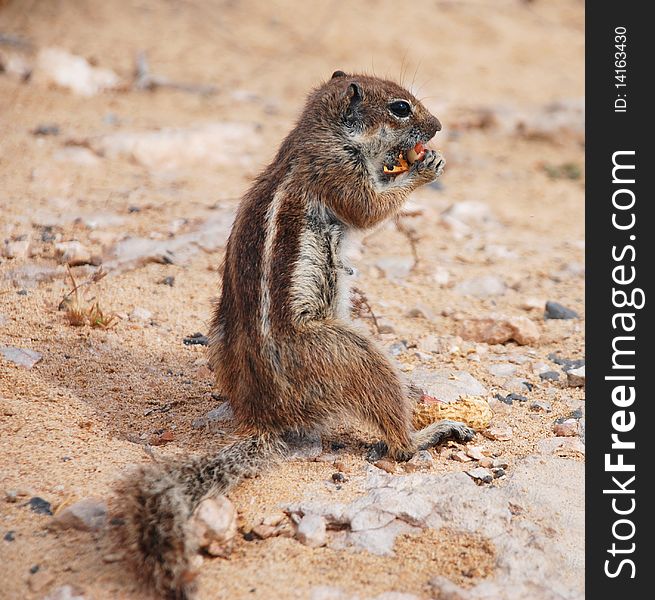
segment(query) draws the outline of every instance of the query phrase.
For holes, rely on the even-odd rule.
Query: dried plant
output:
[[[374,313],[366,295],[360,288],[355,287],[351,289],[351,311],[354,318],[370,319],[376,334],[380,334],[380,327],[376,315]]]
[[[68,275],[72,284],[72,288],[64,297],[60,303],[58,308],[65,311],[65,315],[69,323],[74,326],[83,326],[88,324],[92,327],[107,329],[116,323],[118,317],[112,313],[107,313],[101,308],[99,303],[95,298],[85,299],[79,290],[84,286],[88,286],[97,283],[108,274],[101,269],[97,270],[88,280],[78,284],[75,279],[69,264],[67,265]]]
[[[420,240],[420,237],[414,228],[405,224],[400,218],[395,218],[395,224],[397,229],[401,234],[405,236],[410,246],[414,262],[410,270],[416,269],[419,263],[418,244]]]

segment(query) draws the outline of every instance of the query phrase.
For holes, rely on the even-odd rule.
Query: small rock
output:
[[[51,504],[47,501],[40,497],[36,496],[31,498],[26,505],[29,506],[32,511],[38,514],[53,515]]]
[[[397,464],[392,461],[388,459],[382,459],[375,462],[374,466],[387,472],[392,474],[396,472]]]
[[[11,542],[15,541],[15,531],[13,530],[9,530],[11,531],[8,531],[4,534],[3,539],[4,541]]]
[[[578,313],[556,302],[552,301],[547,301],[544,316],[545,319],[574,319],[579,318]]]
[[[432,321],[434,320],[434,313],[427,305],[419,304],[409,310],[406,314],[407,317],[412,318],[421,318]]]
[[[230,402],[224,402],[216,408],[210,411],[206,414],[193,420],[192,425],[193,428],[203,428],[213,423],[230,421],[234,418],[234,414],[229,403]]]
[[[442,267],[437,267],[433,272],[432,277],[435,283],[441,286],[446,286],[449,282],[450,278],[450,274],[448,270]]]
[[[78,241],[74,240],[72,241],[56,243],[55,246],[55,253],[58,259],[61,264],[68,264],[71,266],[76,266],[88,264],[92,264],[92,256],[90,251],[82,244]]]
[[[207,346],[209,343],[209,338],[201,333],[197,332],[193,334],[184,338],[183,341],[184,345],[200,345]]]
[[[569,387],[585,387],[585,366],[584,366],[567,371],[567,382]]]
[[[494,480],[494,475],[487,469],[483,467],[477,467],[471,470],[465,472],[475,480],[480,481],[484,483],[489,483]]]
[[[551,404],[547,402],[543,401],[536,401],[532,403],[529,408],[533,411],[536,412],[550,413],[552,410]]]
[[[343,483],[347,481],[347,479],[344,473],[340,472],[337,472],[332,474],[331,478],[332,480],[335,484],[339,484]]]
[[[468,446],[466,452],[467,456],[471,457],[473,459],[479,461],[485,457],[482,448],[478,446]]]
[[[8,346],[0,346],[0,354],[7,360],[19,366],[30,369],[42,359],[43,355],[38,352],[28,349],[19,348]]]
[[[158,282],[160,283],[160,284],[169,286],[170,287],[174,287],[175,277],[171,276],[167,276]]]
[[[383,274],[386,278],[394,280],[404,279],[409,275],[414,264],[414,258],[409,256],[404,257],[400,256],[391,256],[382,258],[376,261],[375,265]]]
[[[395,328],[390,322],[378,319],[378,333],[383,334],[391,334],[395,333]]]
[[[585,455],[585,446],[579,438],[563,437],[554,437],[537,441],[537,450],[543,455],[554,455],[562,457],[573,457]]]
[[[463,226],[476,229],[497,225],[498,222],[491,208],[485,203],[477,201],[462,201],[453,204],[441,213],[441,219],[443,223],[454,229]]]
[[[190,527],[197,539],[199,547],[205,550],[209,555],[225,557],[229,555],[231,551],[233,540],[237,532],[237,513],[232,503],[224,496],[218,495],[201,501],[191,517]]]
[[[451,453],[451,458],[459,462],[471,462],[472,458],[467,455],[464,451],[461,450],[456,452]]]
[[[324,518],[318,515],[312,514],[305,514],[301,519],[298,525],[296,533],[296,538],[304,545],[315,548],[320,547],[325,545],[327,540],[326,531],[326,523]]]
[[[438,371],[436,372],[425,367],[421,366],[413,370],[409,379],[412,384],[421,390],[426,394],[443,402],[455,402],[463,396],[477,396],[486,394],[486,388],[468,372],[464,371]]]
[[[455,286],[455,291],[459,294],[465,296],[469,296],[482,299],[492,297],[500,296],[506,293],[506,284],[498,277],[490,275],[475,277],[464,281]]]
[[[512,439],[513,435],[513,431],[511,427],[507,425],[503,424],[497,424],[492,426],[481,432],[484,436],[490,439],[498,441],[508,441]]]
[[[418,468],[428,468],[434,465],[434,459],[432,455],[429,451],[425,450],[421,450],[416,452],[413,457],[406,463],[412,465]]]
[[[495,394],[495,398],[504,403],[508,405],[512,405],[514,401],[523,402],[527,402],[528,398],[520,394],[516,393],[511,393],[503,397],[501,394]]]
[[[31,132],[34,136],[54,136],[59,135],[60,131],[59,126],[55,123],[43,123],[36,126]]]
[[[578,423],[577,419],[567,419],[560,422],[556,422],[553,427],[553,431],[557,437],[573,437],[578,435]]]
[[[394,357],[399,356],[407,352],[408,349],[407,344],[404,340],[399,342],[396,342],[390,345],[388,349],[389,354]]]
[[[547,372],[540,373],[539,376],[542,381],[555,381],[559,380],[559,373],[555,371],[545,371]]]
[[[152,319],[152,312],[148,310],[141,307],[135,307],[131,312],[129,316],[130,321],[131,321],[143,324],[150,323]]]
[[[483,456],[479,461],[479,465],[482,467],[489,469],[493,467],[494,463],[494,461],[491,457]]]
[[[516,365],[509,363],[497,363],[489,366],[488,371],[493,375],[497,377],[508,377],[514,375],[517,369]]]
[[[464,339],[491,344],[501,344],[513,340],[522,345],[530,345],[538,342],[540,334],[536,324],[527,317],[521,316],[517,317],[492,317],[472,319],[468,319],[461,322],[458,334]]]
[[[543,310],[545,306],[546,301],[542,299],[529,297],[531,298],[526,298],[521,302],[520,307],[524,310]]]
[[[57,162],[71,163],[72,165],[86,166],[90,167],[99,165],[101,162],[97,155],[87,148],[83,147],[72,146],[57,150],[53,155],[53,160]]]
[[[83,593],[79,588],[69,585],[65,585],[57,588],[44,597],[43,600],[85,600]]]
[[[104,527],[107,519],[107,506],[103,501],[93,498],[86,498],[71,505],[58,512],[50,524],[53,527],[57,527],[63,529],[77,529],[83,531],[96,531]]]
[[[509,379],[502,384],[503,389],[509,391],[511,396],[515,399],[522,401],[520,398],[525,397],[520,394],[520,392],[527,392],[531,391],[531,384],[522,379],[514,377]]]
[[[562,366],[563,370],[567,371],[581,367],[585,365],[585,359],[568,359],[560,356],[555,353],[548,354],[548,359],[558,365]]]
[[[505,476],[506,473],[504,469],[505,468],[499,467],[495,468],[492,468],[491,471],[494,478],[494,479],[499,478]]]
[[[87,97],[93,96],[106,90],[117,89],[120,85],[120,78],[111,70],[91,66],[85,58],[71,54],[65,50],[58,48],[51,47],[40,50],[37,56],[35,69],[32,75],[32,81],[53,84],[70,90],[76,94]]]
[[[5,240],[2,249],[1,255],[6,258],[22,260],[28,257],[31,243],[30,237],[25,237],[25,239]]]

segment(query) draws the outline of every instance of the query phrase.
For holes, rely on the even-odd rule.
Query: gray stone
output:
[[[506,291],[506,284],[499,278],[492,275],[485,275],[476,277],[463,281],[455,286],[455,291],[459,294],[465,296],[470,296],[481,299],[503,295]]]
[[[426,450],[421,450],[416,452],[413,457],[409,460],[407,464],[411,465],[418,468],[429,468],[435,464],[434,458],[430,452]]]
[[[530,409],[535,412],[548,413],[552,412],[552,408],[551,404],[545,401],[536,401],[530,404]]]
[[[425,392],[426,394],[444,402],[456,402],[461,396],[472,395],[482,395],[486,394],[486,388],[470,374],[464,371],[431,371],[424,367],[418,367],[409,374],[409,378],[411,383]]]
[[[86,498],[75,503],[65,508],[56,514],[51,523],[51,526],[62,529],[76,529],[84,531],[96,531],[103,528],[107,519],[107,505],[101,500],[94,498]]]
[[[192,421],[192,427],[197,428],[201,428],[206,427],[214,423],[221,423],[229,421],[234,418],[234,414],[229,403],[230,402],[224,402],[216,408],[211,410],[205,415],[198,417]]]
[[[475,480],[478,480],[484,483],[490,483],[494,478],[493,474],[487,469],[483,467],[477,467],[465,472]]]
[[[7,360],[17,365],[30,369],[42,359],[43,355],[40,353],[33,350],[20,348],[9,346],[0,346],[0,354]]]
[[[309,513],[303,516],[298,524],[296,534],[296,538],[304,545],[315,548],[326,545],[326,523],[324,518],[319,515]]]
[[[547,301],[544,316],[545,319],[566,319],[564,320],[580,318],[579,317],[578,313],[573,310],[566,307],[556,302],[552,301]]]
[[[581,387],[585,386],[586,379],[585,378],[585,366],[584,366],[567,371],[567,382],[570,387]]]

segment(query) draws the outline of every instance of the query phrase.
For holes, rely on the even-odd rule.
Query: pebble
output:
[[[530,297],[531,298],[525,298],[522,302],[520,306],[523,310],[543,310],[545,306],[546,301],[542,299]]]
[[[494,478],[499,478],[505,476],[506,472],[505,471],[502,467],[497,467],[499,468],[492,468],[491,471],[493,475]]]
[[[523,316],[516,317],[492,317],[462,320],[458,333],[464,339],[491,344],[501,344],[512,340],[521,345],[529,345],[536,344],[541,336],[536,324],[528,318]]]
[[[468,372],[455,370],[451,371],[446,370],[438,371],[429,370],[427,367],[420,366],[413,370],[409,378],[412,384],[423,391],[428,395],[438,399],[443,402],[456,402],[460,397],[469,395],[473,396],[484,395],[487,391],[485,387]]]
[[[51,527],[57,527],[61,529],[75,529],[83,531],[96,531],[102,529],[106,523],[108,511],[105,502],[95,498],[85,498],[57,512],[50,524]]]
[[[512,405],[514,401],[523,402],[527,402],[528,398],[520,394],[516,393],[511,393],[503,397],[501,394],[495,394],[495,397],[500,401],[508,405]]]
[[[22,260],[28,257],[31,243],[30,238],[25,236],[25,239],[5,240],[0,255],[6,258]]]
[[[430,321],[434,321],[435,317],[434,313],[427,305],[419,304],[410,309],[405,315],[409,318],[420,318],[425,319]]]
[[[466,450],[466,454],[473,459],[479,461],[485,457],[482,447],[476,446],[469,446]]]
[[[509,363],[497,363],[489,366],[488,371],[493,375],[497,377],[509,377],[515,374],[517,367],[516,365]]]
[[[552,301],[548,301],[545,308],[544,317],[546,319],[574,319],[579,318],[578,313],[573,310],[566,307],[556,302]]]
[[[454,229],[463,226],[467,228],[476,228],[494,226],[499,224],[491,208],[485,203],[478,201],[461,201],[453,204],[441,213],[441,220],[447,225]]]
[[[11,542],[15,541],[15,531],[13,530],[9,530],[11,531],[8,531],[4,534],[3,539],[4,541]]]
[[[475,480],[480,481],[484,483],[490,483],[494,479],[494,475],[487,469],[483,467],[477,467],[471,470],[465,472]]]
[[[569,387],[585,387],[585,367],[584,365],[580,367],[572,369],[567,372],[567,383]]]
[[[467,453],[462,450],[451,453],[451,458],[459,462],[471,462],[472,458],[466,454]]]
[[[111,70],[92,66],[85,58],[70,53],[64,49],[53,47],[46,47],[39,51],[31,81],[47,84],[53,83],[60,87],[67,89],[78,95],[86,97],[93,96],[107,90],[117,89],[121,83],[120,78]]]
[[[96,262],[92,258],[91,251],[78,241],[74,240],[73,241],[61,242],[54,244],[55,254],[60,264],[68,264],[71,266],[76,266],[88,264],[92,264]]]
[[[550,413],[552,410],[551,404],[547,402],[543,401],[536,401],[532,403],[529,408],[533,411],[536,412]]]
[[[79,588],[68,585],[63,585],[51,591],[48,595],[43,598],[43,600],[85,600],[83,593]]]
[[[575,437],[553,437],[537,441],[537,450],[543,455],[570,456],[585,455],[585,446],[579,438]]]
[[[374,466],[388,473],[392,474],[396,472],[397,467],[396,463],[388,459],[382,459],[375,462]]]
[[[396,357],[406,353],[408,349],[406,341],[401,341],[393,343],[389,346],[388,351],[390,355]]]
[[[507,287],[505,283],[498,277],[491,275],[485,275],[465,280],[455,286],[455,291],[462,296],[467,296],[481,299],[500,296],[505,294]]]
[[[175,277],[171,276],[166,276],[166,277],[159,281],[160,284],[170,286],[168,287],[173,287],[175,282]]]
[[[502,388],[512,393],[509,396],[513,395],[518,397],[514,399],[519,399],[518,396],[521,396],[520,392],[527,392],[531,391],[530,384],[524,380],[519,378],[510,378],[502,384]]]
[[[449,282],[450,278],[450,274],[448,270],[442,267],[438,267],[433,271],[432,276],[434,282],[440,286],[446,286]]]
[[[540,373],[539,376],[542,381],[555,381],[559,380],[559,373],[555,371],[545,371],[547,372]]]
[[[209,343],[209,338],[201,333],[197,332],[191,335],[184,338],[183,341],[184,345],[200,345],[207,346]]]
[[[232,503],[224,496],[219,495],[202,500],[192,515],[189,526],[197,537],[199,547],[207,551],[210,555],[225,557],[229,555],[231,551],[233,540],[237,532],[237,513]]]
[[[130,322],[131,321],[143,324],[150,323],[152,319],[153,313],[145,308],[139,307],[135,307],[129,315]]]
[[[38,514],[53,515],[51,504],[47,501],[40,497],[36,496],[30,499],[26,504],[34,512]]]
[[[434,465],[435,461],[431,453],[427,450],[421,450],[416,452],[413,457],[406,463],[419,468],[428,468]]]
[[[511,427],[507,425],[503,424],[497,424],[492,426],[481,432],[484,436],[490,439],[498,441],[508,441],[512,439],[513,435],[513,431]]]
[[[569,359],[561,357],[555,353],[548,354],[548,359],[558,365],[562,366],[563,370],[567,371],[581,367],[585,365],[585,359]]]
[[[331,478],[334,483],[337,484],[343,483],[347,481],[347,479],[344,473],[340,472],[337,472],[332,474]]]
[[[320,547],[325,545],[327,540],[326,527],[325,519],[319,515],[309,513],[303,516],[298,524],[296,534],[296,538],[304,545],[314,548]]]
[[[553,431],[557,437],[573,437],[578,435],[578,423],[577,419],[567,419],[560,422],[555,422],[553,427]]]
[[[0,354],[7,360],[19,366],[30,369],[43,358],[42,354],[33,350],[20,348],[9,346],[0,346]]]

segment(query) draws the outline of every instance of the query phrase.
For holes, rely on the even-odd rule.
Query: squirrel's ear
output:
[[[348,87],[344,95],[348,102],[348,105],[345,114],[347,120],[352,121],[357,119],[358,106],[364,98],[364,94],[361,85],[357,82],[351,82]]]
[[[344,71],[338,70],[332,74],[331,79],[346,77],[346,73]]]

